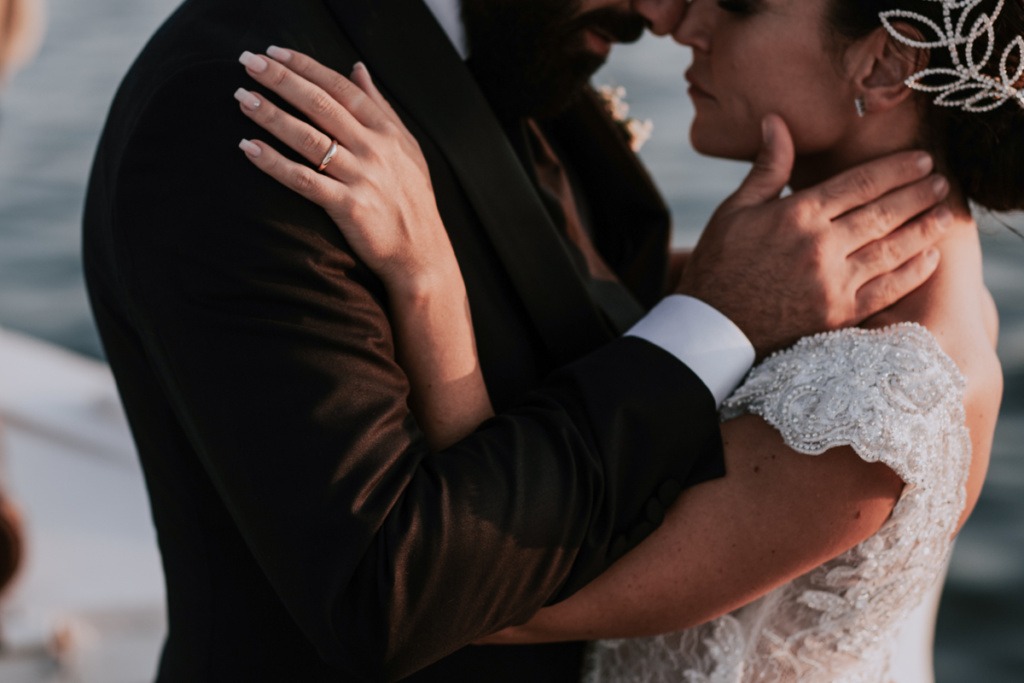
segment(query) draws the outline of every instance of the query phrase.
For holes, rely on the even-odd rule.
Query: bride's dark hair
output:
[[[1024,110],[1012,100],[989,112],[978,113],[966,112],[959,108],[933,105],[931,93],[921,93],[922,102],[927,102],[927,141],[933,145],[932,151],[942,158],[946,169],[971,201],[995,211],[1024,210]],[[942,26],[942,3],[931,0],[829,0],[828,22],[839,36],[851,40],[862,38],[882,26],[879,13],[897,9],[915,12]],[[999,57],[1015,36],[1024,35],[1024,0],[1007,0],[995,24],[996,51],[986,70],[993,77],[998,77]],[[946,49],[931,50],[928,67],[950,67],[951,63]],[[996,5],[997,0],[986,0],[982,8],[988,10]],[[1012,62],[1007,70],[1012,74],[1018,66]]]

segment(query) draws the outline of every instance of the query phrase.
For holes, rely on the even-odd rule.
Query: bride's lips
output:
[[[696,80],[690,72],[686,72],[685,78],[689,85],[688,93],[691,97],[698,98],[714,99],[712,95],[698,84]]]

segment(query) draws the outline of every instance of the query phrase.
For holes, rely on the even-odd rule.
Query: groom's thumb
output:
[[[782,118],[774,114],[768,114],[762,121],[763,143],[752,169],[739,188],[733,195],[730,203],[737,207],[753,206],[778,197],[789,181],[794,161],[794,146],[789,130]]]

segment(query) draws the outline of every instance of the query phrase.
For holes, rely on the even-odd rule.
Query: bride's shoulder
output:
[[[973,282],[949,283],[959,286],[958,296],[952,295],[945,297],[946,305],[934,306],[919,317],[919,321],[934,337],[943,350],[954,362],[965,381],[963,400],[965,421],[971,440],[970,468],[966,485],[967,493],[965,506],[958,527],[964,523],[971,513],[978,499],[987,473],[994,432],[1003,394],[1003,372],[996,350],[996,340],[998,333],[998,316],[992,296],[985,287]]]
[[[995,305],[990,292],[982,285],[972,288],[963,287],[960,297],[948,297],[946,305],[935,306],[916,317],[915,321],[925,327],[934,337],[945,353],[951,358],[965,378],[967,386],[965,400],[967,408],[993,407],[998,409],[1002,391],[1002,369],[996,350],[999,322]]]
[[[980,296],[981,312],[983,318],[985,329],[993,349],[997,346],[999,327],[999,316],[995,301],[990,291],[987,287],[983,288]]]
[[[966,390],[964,398],[966,423],[971,436],[972,452],[970,471],[966,485],[967,491],[966,503],[959,526],[967,520],[979,497],[988,468],[994,432],[1003,394],[1003,374],[1001,364],[995,349],[995,339],[998,329],[998,317],[988,291],[984,290],[981,302],[974,314],[969,317],[970,323],[950,317],[937,325],[940,341],[957,364],[966,379]]]

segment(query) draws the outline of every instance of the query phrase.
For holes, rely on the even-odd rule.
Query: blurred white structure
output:
[[[9,493],[23,513],[26,535],[26,563],[0,613],[3,648],[0,652],[0,682],[13,683],[72,681],[79,683],[138,683],[152,679],[165,627],[163,578],[143,480],[112,377],[107,366],[37,340],[0,330],[0,422],[4,423],[3,465]]]

